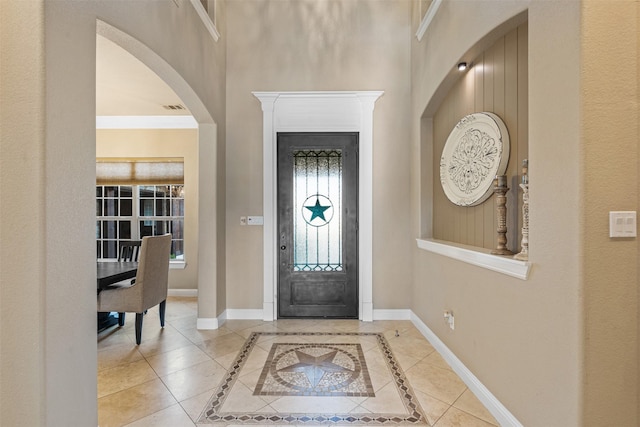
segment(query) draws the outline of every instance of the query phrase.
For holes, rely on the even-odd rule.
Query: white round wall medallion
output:
[[[461,206],[475,206],[485,201],[492,193],[494,179],[498,175],[503,175],[506,170],[509,158],[510,146],[508,131],[504,123],[497,115],[487,112],[469,114],[461,119],[453,129],[446,141],[441,158],[440,167],[440,178],[443,189],[447,197],[455,204]]]

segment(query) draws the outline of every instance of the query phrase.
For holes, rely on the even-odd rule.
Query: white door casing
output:
[[[276,144],[278,132],[359,132],[359,137],[359,243],[358,248],[359,266],[359,319],[365,321],[373,321],[372,285],[373,227],[372,205],[373,201],[373,113],[375,102],[384,91],[363,91],[351,92],[252,92],[262,103],[263,117],[263,213],[264,219],[263,234],[264,270],[263,317],[264,321],[274,321],[277,317],[277,216],[277,155]]]

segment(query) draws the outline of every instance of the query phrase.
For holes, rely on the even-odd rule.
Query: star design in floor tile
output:
[[[333,363],[334,358],[337,354],[337,350],[335,350],[320,356],[313,356],[296,349],[296,354],[298,358],[299,362],[285,367],[278,370],[278,372],[301,372],[305,374],[314,389],[318,385],[326,373],[348,372],[351,373],[354,371]]]

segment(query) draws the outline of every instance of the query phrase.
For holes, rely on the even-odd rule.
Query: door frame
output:
[[[263,320],[270,321],[277,319],[277,290],[278,262],[277,212],[277,132],[359,132],[359,175],[358,179],[359,241],[358,247],[359,269],[358,275],[359,291],[359,319],[365,321],[373,321],[372,284],[373,250],[373,113],[376,100],[385,92],[382,91],[357,91],[352,92],[252,92],[262,103],[263,117],[263,257],[264,275],[263,296]]]

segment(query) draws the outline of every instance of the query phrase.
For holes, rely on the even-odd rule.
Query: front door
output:
[[[278,261],[279,265],[278,288],[278,318],[307,317],[358,318],[358,193],[358,133],[278,133]]]

